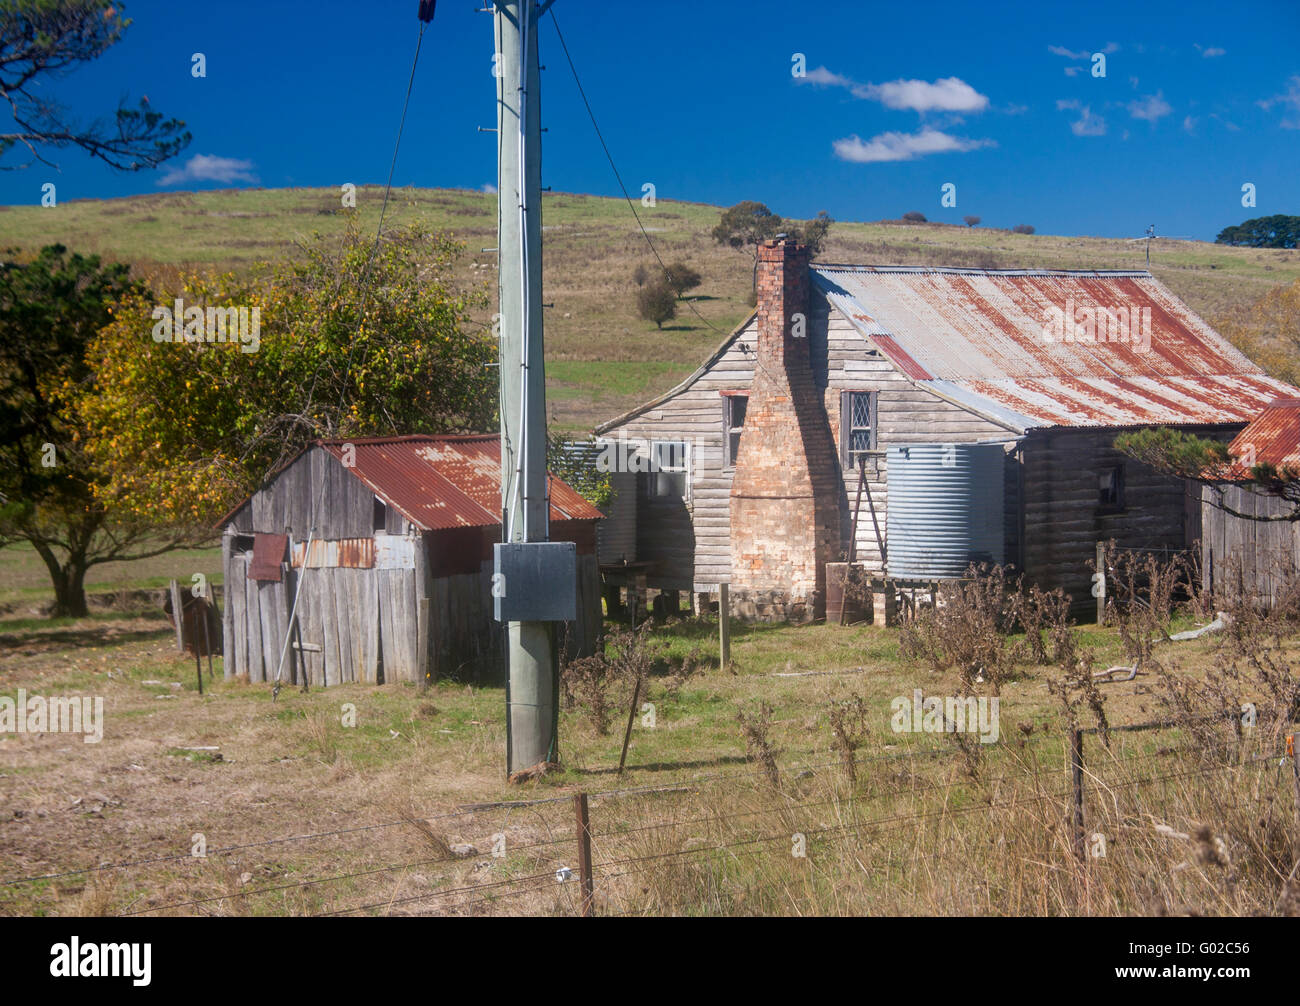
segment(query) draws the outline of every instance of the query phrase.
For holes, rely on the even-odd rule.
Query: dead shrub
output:
[[[850,784],[855,785],[857,780],[855,752],[860,747],[868,731],[866,703],[860,695],[845,699],[832,700],[828,709],[828,718],[832,733],[832,747],[838,756],[843,770]]]
[[[1005,567],[982,564],[968,568],[966,579],[941,583],[933,607],[917,609],[900,629],[900,653],[907,659],[927,661],[936,672],[955,666],[966,691],[973,694],[978,681],[987,680],[994,694],[999,694],[1001,684],[1008,678],[1014,666],[1015,655],[1007,640],[1015,615],[1015,608],[1009,597]]]
[[[757,766],[765,779],[774,788],[779,788],[779,771],[776,758],[779,753],[769,738],[773,708],[768,702],[762,701],[747,714],[743,709],[737,711],[737,718],[746,747],[747,756],[752,763]]]
[[[644,682],[664,650],[664,644],[648,642],[652,624],[648,622],[636,630],[623,630],[608,638],[603,651],[588,657],[565,662],[561,670],[562,700],[566,708],[584,707],[593,729],[601,736],[608,734],[614,710],[628,704],[634,687]]]

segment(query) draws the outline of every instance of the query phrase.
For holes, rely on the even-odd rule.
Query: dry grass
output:
[[[30,630],[0,636],[6,691],[103,694],[108,708],[104,742],[89,746],[59,735],[0,739],[0,879],[62,873],[127,861],[151,862],[0,887],[0,912],[7,914],[456,914],[573,914],[576,883],[556,881],[556,872],[577,867],[571,794],[590,792],[598,911],[607,914],[1282,914],[1296,912],[1297,819],[1290,762],[1281,763],[1286,719],[1297,698],[1295,625],[1245,613],[1236,633],[1153,647],[1149,666],[1134,681],[1100,685],[1055,663],[1042,663],[1019,636],[1004,645],[1024,660],[1001,685],[1001,739],[983,746],[970,736],[897,734],[890,727],[890,699],[922,686],[927,694],[964,694],[961,673],[899,659],[896,629],[735,626],[732,675],[709,656],[717,624],[684,619],[651,629],[662,656],[645,674],[645,697],[658,711],[654,729],[637,722],[625,775],[615,776],[623,731],[598,732],[581,700],[560,719],[563,769],[519,790],[502,780],[504,703],[500,689],[341,686],[305,695],[288,689],[272,704],[266,685],[219,681],[200,699],[161,626],[150,640],[36,648]],[[1071,821],[1068,730],[1098,727],[1103,716],[1113,729],[1085,740],[1087,858],[1077,858]],[[1118,629],[1081,626],[1070,631],[1094,667],[1125,659],[1125,642]],[[1258,726],[1204,718],[1248,700],[1258,706]],[[218,745],[223,760],[189,760],[175,751]],[[1130,734],[1118,725],[1170,720],[1168,729]],[[342,703],[357,705],[357,726],[341,724]],[[206,859],[189,855],[198,835],[206,840]]]

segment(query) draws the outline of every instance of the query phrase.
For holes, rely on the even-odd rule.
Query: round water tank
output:
[[[1002,563],[1004,559],[1004,451],[1001,445],[936,443],[889,447],[887,454],[887,568],[889,576],[908,579],[937,579],[962,577],[972,562]]]

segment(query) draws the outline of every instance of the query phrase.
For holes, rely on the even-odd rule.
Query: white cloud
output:
[[[486,183],[481,186],[481,191],[487,194],[496,194],[498,190],[496,185],[492,183]]]
[[[983,112],[989,105],[988,98],[957,77],[942,78],[933,82],[911,79],[902,79],[880,84],[858,82],[819,65],[798,81],[818,86],[846,88],[856,98],[878,102],[889,108],[899,110],[958,112]]]
[[[228,184],[239,182],[255,183],[258,179],[252,171],[253,161],[199,154],[190,157],[183,167],[172,166],[156,184],[163,185],[212,182]]]
[[[1226,51],[1225,49],[1216,47],[1210,47],[1203,50],[1202,54],[1203,58],[1213,58],[1225,55]]]
[[[794,78],[798,81],[824,86],[851,87],[855,83],[848,78],[829,70],[824,66],[818,66],[801,78]]]
[[[1194,131],[1196,125],[1199,119],[1190,115],[1186,115],[1183,121],[1183,129],[1190,133]]]
[[[1069,77],[1073,77],[1083,72],[1084,67],[1076,66],[1067,66],[1063,68],[1064,74]]]
[[[964,152],[995,145],[993,141],[955,137],[934,129],[927,128],[915,133],[886,132],[865,141],[855,135],[835,141],[833,146],[836,156],[843,160],[856,163],[872,163],[906,161],[932,154],[958,152]]]
[[[953,112],[980,112],[989,106],[989,99],[956,76],[937,80],[932,83],[914,79],[902,79],[882,84],[868,84],[861,87],[862,94],[858,94],[859,89],[853,89],[856,95],[879,101],[887,107],[895,109],[908,109],[923,112],[935,110]]]
[[[1258,102],[1259,107],[1267,110],[1276,104],[1281,104],[1284,108],[1284,116],[1280,124],[1284,129],[1300,129],[1300,75],[1294,75],[1288,79],[1288,88],[1286,92]]]
[[[1154,122],[1172,111],[1172,107],[1163,99],[1162,93],[1158,91],[1156,95],[1147,95],[1138,100],[1128,103],[1127,108],[1133,118]]]
[[[1048,51],[1055,55],[1074,60],[1089,60],[1095,52],[1100,52],[1108,55],[1120,49],[1119,43],[1109,42],[1099,50],[1086,50],[1073,51],[1063,46],[1053,45],[1048,45]]]
[[[1077,136],[1100,136],[1105,135],[1107,126],[1104,117],[1092,115],[1089,105],[1083,105],[1078,99],[1057,99],[1056,106],[1058,110],[1074,110],[1080,112],[1080,118],[1071,124],[1071,130]]]

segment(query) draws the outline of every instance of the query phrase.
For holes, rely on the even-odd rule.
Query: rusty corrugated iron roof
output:
[[[1150,424],[1213,424],[1246,422],[1275,397],[1300,393],[1283,382],[1268,377],[1147,272],[1138,271],[985,270],[814,265],[813,278],[834,305],[905,375],[924,387],[1022,432],[1036,427],[1123,426]]]
[[[500,438],[495,435],[422,436],[319,441],[315,442],[342,462],[345,444],[354,446],[350,471],[376,494],[422,530],[498,525],[500,521],[501,491]],[[599,519],[603,515],[571,487],[553,475],[549,477],[550,520]]]
[[[1251,478],[1250,469],[1257,464],[1268,463],[1278,470],[1300,470],[1300,398],[1287,397],[1274,400],[1239,433],[1229,445],[1228,452],[1235,460],[1230,469],[1229,478],[1247,480]]]

